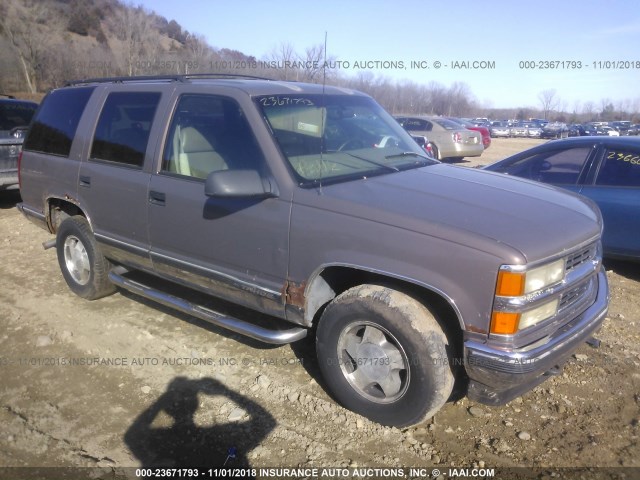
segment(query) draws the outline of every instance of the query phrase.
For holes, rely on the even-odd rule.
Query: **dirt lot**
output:
[[[427,424],[403,430],[379,426],[336,405],[321,386],[312,341],[274,348],[243,339],[122,292],[91,303],[73,295],[62,280],[54,250],[43,250],[40,243],[52,237],[23,218],[14,207],[18,195],[0,195],[0,386],[0,466],[100,467],[135,467],[163,461],[167,466],[192,463],[216,465],[225,460],[231,447],[236,447],[235,458],[229,458],[227,466],[280,467],[439,467],[447,477],[446,467],[541,467],[534,478],[568,475],[572,478],[640,478],[640,265],[607,263],[612,298],[609,315],[598,337],[603,341],[600,349],[582,345],[560,376],[553,377],[533,391],[503,407],[484,407],[463,398],[449,403]],[[540,141],[496,140],[479,162],[483,164],[521,150]],[[555,473],[559,467],[637,467],[623,470]],[[16,477],[15,471],[0,470],[0,478]]]

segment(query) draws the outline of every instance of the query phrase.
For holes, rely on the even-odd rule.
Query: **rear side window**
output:
[[[100,115],[91,150],[91,159],[104,160],[138,167],[142,166],[148,142],[150,129],[161,94],[157,92],[113,92],[108,96]]]
[[[620,149],[609,149],[606,153],[596,179],[596,185],[603,186],[628,187],[640,187],[640,151],[633,151],[630,149],[622,148]]]
[[[79,122],[88,101],[95,87],[82,87],[57,90],[50,93],[44,100],[36,115],[28,135],[24,143],[24,150],[34,151],[61,156],[68,156],[70,152],[72,143]]]

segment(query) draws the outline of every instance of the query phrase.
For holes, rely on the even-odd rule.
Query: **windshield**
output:
[[[304,186],[324,182],[344,181],[429,165],[437,162],[425,156],[424,152],[403,128],[374,101],[367,97],[344,95],[274,95],[258,97],[257,102],[269,124],[280,147],[298,178],[300,184]]]

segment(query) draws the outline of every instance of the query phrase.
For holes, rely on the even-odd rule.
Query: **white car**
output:
[[[596,128],[599,135],[618,136],[620,136],[619,132],[613,128],[608,126],[601,126]]]

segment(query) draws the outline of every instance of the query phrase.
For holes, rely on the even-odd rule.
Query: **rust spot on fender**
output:
[[[466,327],[466,330],[473,333],[487,334],[488,333],[486,330],[470,325]]]
[[[64,199],[71,202],[76,205],[79,205],[79,201],[73,197],[68,194],[65,194],[64,197]]]
[[[286,304],[293,305],[300,308],[305,308],[305,298],[306,282],[299,283],[293,282],[288,280],[283,286],[282,293]]]

